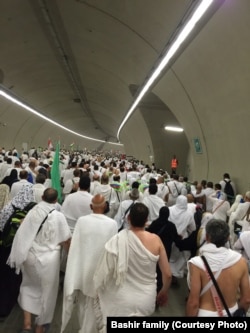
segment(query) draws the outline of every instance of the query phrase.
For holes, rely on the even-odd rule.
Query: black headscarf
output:
[[[18,173],[16,169],[12,169],[9,176],[4,177],[1,183],[1,184],[5,184],[9,186],[10,190],[11,188],[13,183],[19,181],[18,177]]]
[[[151,223],[147,230],[148,231],[152,233],[158,234],[162,241],[166,250],[168,258],[169,260],[171,253],[172,243],[174,242],[178,242],[178,240],[180,240],[175,224],[170,221],[169,220],[169,208],[166,206],[162,206],[159,212],[159,217]]]
[[[169,208],[166,206],[162,206],[159,212],[159,217],[151,223],[147,230],[148,231],[157,234],[161,239],[166,251],[169,260],[171,255],[171,251],[172,245],[174,242],[177,246],[178,241],[180,241],[180,238],[177,232],[177,230],[175,224],[168,220],[169,216]],[[157,278],[157,293],[162,287],[162,278],[161,271],[158,264],[157,265],[157,270],[156,268]]]

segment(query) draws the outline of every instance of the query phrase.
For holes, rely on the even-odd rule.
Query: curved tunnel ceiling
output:
[[[185,16],[199,1],[135,0],[125,0],[121,1],[111,0],[85,1],[81,0],[71,1],[26,0],[21,2],[6,1],[1,3],[1,30],[6,32],[1,38],[1,73],[2,85],[24,99],[30,105],[50,118],[79,133],[102,140],[117,142],[117,131],[120,124],[133,100],[133,95],[130,91],[131,86],[141,86],[166,47],[167,43]],[[0,113],[1,118],[8,123],[9,109]],[[29,121],[30,117],[24,115],[21,120],[24,126]],[[35,131],[31,137],[37,136]]]
[[[249,54],[250,0],[215,0],[193,32],[151,88],[121,131],[122,148],[117,143],[117,132],[138,91],[143,85],[180,29],[193,6],[198,5],[200,0],[28,0],[16,1],[0,1],[0,46],[0,85],[21,98],[38,111],[74,131],[99,139],[101,143],[79,138],[41,119],[0,97],[0,145],[10,148],[16,146],[46,145],[49,136],[54,141],[60,139],[64,147],[74,141],[80,147],[112,149],[123,149],[128,154],[148,162],[151,157],[162,168],[168,167],[173,153],[180,157],[180,171],[193,178],[218,180],[225,171],[238,176],[239,172],[238,161],[244,160],[245,167],[250,161],[244,143],[248,143],[249,105]],[[172,119],[184,127],[184,132],[178,135],[166,132],[162,127]],[[249,186],[249,171],[243,167],[236,181],[244,192]],[[195,139],[199,140],[201,150],[196,150]]]

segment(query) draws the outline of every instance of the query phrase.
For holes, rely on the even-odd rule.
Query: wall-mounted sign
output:
[[[194,145],[196,153],[202,154],[202,149],[201,144],[199,138],[195,138],[193,139],[194,141]]]

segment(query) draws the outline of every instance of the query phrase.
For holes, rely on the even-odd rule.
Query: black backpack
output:
[[[12,214],[9,218],[7,222],[5,223],[4,228],[2,232],[0,232],[0,245],[4,247],[11,247],[12,245],[13,240],[17,230],[19,227],[21,222],[24,218],[30,209],[31,210],[37,203],[35,202],[30,202],[24,209],[20,209],[16,207],[13,205],[14,210]]]
[[[227,196],[228,201],[233,201],[235,196],[233,188],[231,184],[231,180],[228,181],[224,180],[225,184],[224,192]]]

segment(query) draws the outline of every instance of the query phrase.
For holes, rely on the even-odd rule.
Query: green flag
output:
[[[60,143],[58,142],[56,146],[56,150],[55,153],[51,170],[51,174],[52,188],[56,189],[58,192],[58,201],[61,205],[62,201],[62,194],[60,176],[60,170],[59,166],[60,160],[59,154],[60,150]]]

